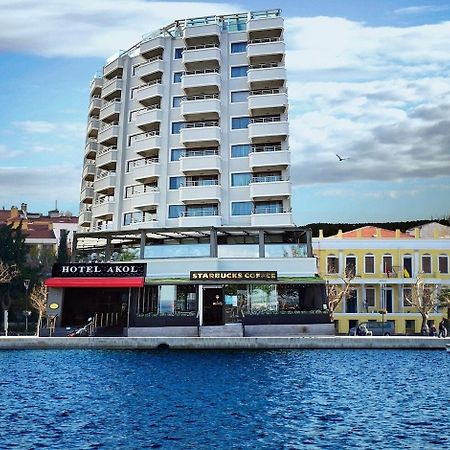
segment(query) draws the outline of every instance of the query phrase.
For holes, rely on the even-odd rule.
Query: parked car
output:
[[[358,327],[362,327],[365,326],[369,332],[371,332],[373,336],[390,336],[395,334],[394,324],[390,322],[361,322],[358,326],[350,328],[349,333],[350,336],[357,336]]]

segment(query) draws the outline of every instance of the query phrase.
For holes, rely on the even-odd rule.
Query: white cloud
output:
[[[19,121],[12,124],[26,133],[49,133],[53,132],[56,128],[56,124],[50,122],[42,121]]]
[[[45,56],[66,56],[77,57],[92,56],[105,58],[120,50],[125,50],[140,41],[142,35],[170,24],[175,19],[202,16],[210,14],[226,14],[246,9],[239,6],[224,3],[182,2],[171,2],[135,0],[120,1],[98,0],[91,2],[85,1],[81,4],[72,0],[0,0],[0,8],[3,12],[0,16],[0,50],[29,53]]]
[[[440,5],[442,6],[432,5],[424,5],[422,6],[414,6],[402,8],[399,8],[393,11],[395,15],[396,14],[401,14],[412,15],[426,13],[438,12],[445,11],[450,9],[450,6]]]

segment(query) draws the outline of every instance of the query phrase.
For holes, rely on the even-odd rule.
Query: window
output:
[[[383,255],[383,267],[382,271],[389,276],[392,274],[393,270],[393,260],[392,255]]]
[[[266,201],[262,202],[255,202],[254,209],[254,214],[276,214],[283,213],[283,205],[282,201]]]
[[[375,259],[374,255],[365,255],[365,273],[370,274],[376,273],[375,272]]]
[[[403,293],[403,306],[405,307],[409,307],[413,305],[411,303],[412,299],[412,288],[410,287],[404,287],[403,290],[402,295]]]
[[[134,212],[132,213],[125,213],[123,217],[123,225],[126,226],[131,224],[132,223],[141,222],[143,217],[143,216],[142,212]]]
[[[369,287],[365,289],[365,296],[366,306],[369,307],[375,307],[375,288],[371,287]]]
[[[232,129],[243,129],[248,128],[248,126],[250,122],[250,118],[248,117],[235,117],[237,118],[232,118]]]
[[[338,274],[339,272],[339,260],[337,256],[333,255],[329,255],[327,258],[327,273],[330,274]]]
[[[231,176],[231,186],[247,186],[250,184],[251,178],[251,173],[232,173]]]
[[[234,66],[236,67],[231,67],[231,78],[244,77],[246,77],[247,76],[248,66]]]
[[[438,261],[439,269],[439,273],[443,274],[447,274],[449,273],[448,256],[446,255],[439,255]]]
[[[238,91],[234,92],[231,92],[231,103],[244,102],[246,102],[247,101],[249,92],[247,91]]]
[[[170,177],[169,180],[169,189],[173,190],[177,189],[184,184],[184,177]]]
[[[184,205],[169,205],[168,216],[168,218],[178,218],[182,216],[184,211]]]
[[[181,81],[181,80],[183,73],[181,72],[174,72],[173,77],[173,83],[180,83]]]
[[[180,148],[182,149],[171,149],[171,161],[179,161],[180,157],[183,155],[184,149]]]
[[[174,59],[180,59],[182,58],[183,48],[175,48]]]
[[[423,273],[428,274],[429,274],[432,272],[431,267],[431,255],[423,255],[422,258],[422,269]]]
[[[247,42],[245,41],[241,41],[243,42],[235,42],[231,43],[231,53],[242,53],[246,52],[247,46]]]
[[[180,104],[183,98],[182,96],[174,96],[172,99],[172,105],[175,109],[175,107],[180,107]]]
[[[245,31],[247,27],[247,18],[245,17],[235,17],[237,18],[231,17],[226,17],[228,18],[224,18],[223,26],[224,30],[230,31]]]
[[[250,215],[252,210],[252,202],[232,202],[232,215],[237,216],[246,215]]]
[[[171,133],[174,134],[180,134],[181,129],[184,128],[184,122],[172,122],[172,126]]]
[[[354,256],[347,256],[346,259],[346,265],[345,267],[346,271],[351,273],[356,274],[356,257]]]
[[[231,156],[232,158],[241,157],[248,157],[251,148],[250,144],[239,144],[237,145],[232,145],[231,148]]]

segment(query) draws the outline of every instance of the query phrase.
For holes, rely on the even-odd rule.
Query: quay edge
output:
[[[13,337],[0,337],[0,350],[34,350],[57,349],[65,350],[74,349],[146,350],[166,349],[185,350],[243,350],[300,349],[368,349],[399,350],[444,350],[450,346],[450,338],[443,339],[426,337],[366,337],[332,336],[273,337],[199,337],[187,338],[165,337],[65,337]]]

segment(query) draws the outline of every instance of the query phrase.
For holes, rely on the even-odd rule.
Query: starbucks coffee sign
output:
[[[68,263],[66,264],[54,264],[52,271],[52,277],[106,277],[145,277],[146,273],[146,263]]]
[[[219,281],[217,280],[232,281],[277,281],[277,271],[190,271],[190,280],[194,280],[203,281],[212,280]]]

